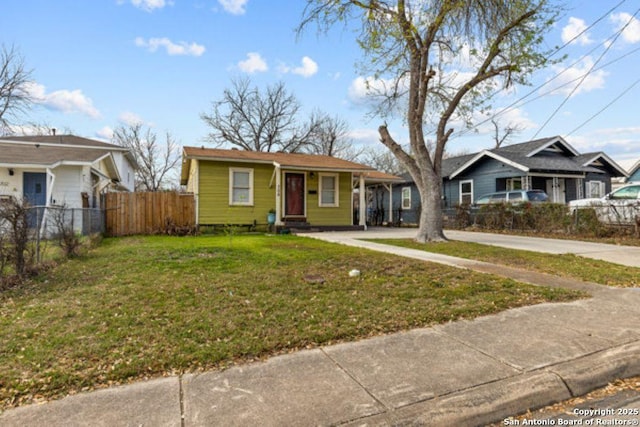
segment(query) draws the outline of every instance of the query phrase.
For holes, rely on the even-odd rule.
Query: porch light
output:
[[[13,176],[14,174],[14,170],[13,168],[9,168],[8,170],[9,176]]]

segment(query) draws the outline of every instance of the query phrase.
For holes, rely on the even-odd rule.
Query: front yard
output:
[[[444,243],[437,243],[426,245],[417,243],[410,239],[380,239],[375,241],[381,243],[422,250],[464,258],[471,259],[533,271],[567,277],[587,282],[591,282],[616,287],[640,287],[640,269],[593,259],[589,259],[571,254],[548,254],[536,252],[511,249],[469,242],[451,241]]]
[[[508,308],[550,301],[568,301],[585,296],[573,291],[535,287],[501,278],[293,236],[248,236],[140,237],[108,239],[86,256],[66,262],[27,286],[0,294],[0,409],[77,392],[146,378],[192,371],[220,368],[287,352],[498,312]],[[350,278],[349,271],[359,269],[362,275]]]

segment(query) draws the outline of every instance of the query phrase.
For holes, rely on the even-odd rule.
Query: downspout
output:
[[[275,225],[281,226],[283,223],[281,219],[282,217],[282,213],[281,211],[282,207],[281,180],[281,166],[278,162],[273,162],[275,168],[275,172],[274,170],[276,180],[275,197],[275,204],[276,216]]]

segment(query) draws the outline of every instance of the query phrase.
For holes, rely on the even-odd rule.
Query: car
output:
[[[541,190],[513,190],[511,191],[504,191],[487,194],[482,196],[475,201],[474,205],[483,205],[495,203],[522,203],[529,202],[534,203],[545,202],[549,200],[548,194]]]
[[[581,209],[594,209],[597,217],[600,222],[608,224],[631,225],[637,225],[640,221],[640,183],[636,183],[624,186],[608,194],[601,198],[594,198],[580,199],[569,202],[569,209],[570,213],[574,214]]]

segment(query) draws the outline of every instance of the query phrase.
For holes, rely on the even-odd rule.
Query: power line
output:
[[[618,32],[615,36],[612,42],[606,47],[604,51],[590,68],[587,72],[569,94],[565,98],[558,107],[554,110],[552,114],[538,130],[535,134],[532,139],[535,139],[538,135],[555,116],[558,112],[566,103],[569,99],[578,89],[595,67],[602,59],[604,56],[610,49],[621,35],[626,28],[632,23],[636,15],[640,12],[639,8],[631,17],[628,21]]]
[[[585,33],[592,28],[611,13],[628,0],[621,0],[618,4],[611,8],[583,30],[571,39],[558,48],[553,52],[549,56],[548,60],[557,53],[569,45],[576,40]]]
[[[544,96],[581,78],[579,77],[564,84],[554,89],[531,100],[524,102],[529,97],[567,72],[575,65],[582,61],[596,50],[600,48],[601,44],[598,44],[574,62],[555,75],[550,79],[534,88],[530,91],[501,110],[484,120],[476,124],[475,129],[478,127],[516,108],[520,107],[536,100]],[[605,18],[611,13],[627,1],[623,0],[603,14],[591,24],[578,34],[564,44],[548,55],[547,59],[549,59],[561,50],[570,44]],[[592,71],[599,70],[618,61],[640,49],[638,48]],[[474,130],[474,129],[465,129],[455,133],[456,137],[460,137]],[[610,36],[605,42],[618,37],[619,34]],[[497,90],[494,95],[501,91]]]
[[[633,87],[640,83],[640,77],[633,84],[628,87],[619,95],[611,101],[601,109],[577,127],[570,132],[565,135],[566,138],[581,128],[607,109],[618,100],[628,93]]]

